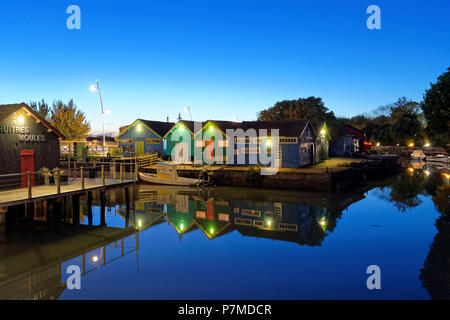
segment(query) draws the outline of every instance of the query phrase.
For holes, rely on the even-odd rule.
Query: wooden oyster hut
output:
[[[32,172],[37,171],[44,167],[51,169],[55,168],[59,166],[60,149],[60,140],[65,137],[45,120],[37,114],[34,110],[24,103],[19,104],[0,105],[0,187],[3,185],[1,175],[6,174]]]

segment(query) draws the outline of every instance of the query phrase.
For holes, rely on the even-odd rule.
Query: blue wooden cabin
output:
[[[169,130],[175,125],[171,122],[150,121],[148,120],[138,119],[120,132],[116,139],[122,151],[122,156],[126,157],[127,156],[142,155],[148,153],[156,152],[162,158],[164,154],[164,137]]]

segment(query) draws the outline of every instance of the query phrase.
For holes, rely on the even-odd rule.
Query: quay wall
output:
[[[369,181],[378,180],[395,174],[399,172],[399,165],[398,156],[372,156],[360,162],[353,162],[349,159],[350,164],[346,167],[311,169],[306,168],[294,169],[281,169],[276,175],[261,175],[258,168],[222,168],[217,170],[205,171],[192,170],[180,168],[177,170],[180,177],[201,178],[209,181],[211,185],[224,186],[294,190],[319,191],[329,192],[332,191],[343,191],[364,186]],[[150,169],[146,168],[141,170],[150,173],[155,173],[155,169]]]

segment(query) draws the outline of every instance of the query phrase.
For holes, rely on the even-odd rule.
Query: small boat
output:
[[[151,174],[139,172],[139,176],[141,181],[151,184],[165,185],[178,186],[193,186],[200,185],[205,183],[205,181],[201,179],[197,179],[181,177],[178,177],[177,170],[177,166],[178,165],[164,162],[158,162],[156,165],[157,174]]]
[[[425,161],[430,162],[446,163],[450,163],[450,158],[444,155],[440,154],[435,156],[430,156],[426,157]]]
[[[427,157],[426,156],[423,152],[423,150],[413,150],[413,154],[412,152],[411,157],[414,160],[423,160]]]

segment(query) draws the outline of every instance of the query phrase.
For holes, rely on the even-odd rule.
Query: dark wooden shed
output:
[[[5,174],[17,173],[30,171],[33,172],[45,167],[51,169],[59,166],[60,148],[60,140],[65,137],[50,124],[25,103],[18,104],[0,105],[0,175]]]

